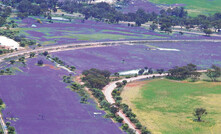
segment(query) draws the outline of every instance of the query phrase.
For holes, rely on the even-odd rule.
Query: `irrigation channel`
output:
[[[221,42],[221,40],[130,40],[128,41],[113,41],[97,42],[77,43],[67,44],[63,45],[51,46],[42,47],[34,49],[29,49],[31,48],[16,51],[12,53],[6,54],[0,56],[0,62],[4,62],[4,60],[10,58],[18,56],[23,56],[27,55],[31,53],[40,53],[45,51],[52,52],[65,51],[70,50],[81,49],[97,47],[102,47],[115,45],[124,44],[133,45],[133,43],[149,43],[172,42]],[[112,82],[104,88],[103,92],[107,101],[112,104],[115,102],[111,94],[112,92],[116,87],[116,82]],[[124,119],[124,122],[128,124],[130,128],[134,129],[136,132],[136,134],[140,134],[140,131],[139,131],[135,129],[135,125],[131,122],[130,121],[122,111],[119,111],[117,114]],[[144,75],[133,78],[130,78],[117,81],[117,82],[121,81],[126,80],[129,82],[142,79],[149,77],[149,78],[154,76],[152,75],[159,76],[164,76],[167,74],[160,74],[162,75],[157,74],[154,74],[150,75]],[[3,119],[1,113],[0,116],[0,120],[2,128],[3,128],[4,134],[8,134],[7,128],[5,127],[5,123]],[[72,71],[63,66],[62,68],[66,70],[71,72]]]

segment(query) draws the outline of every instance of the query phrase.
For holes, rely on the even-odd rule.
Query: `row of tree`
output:
[[[202,74],[196,71],[197,70],[197,66],[193,64],[188,64],[185,66],[180,67],[176,66],[172,69],[168,70],[168,74],[167,78],[172,79],[178,80],[182,80],[192,77],[190,78],[196,79]]]

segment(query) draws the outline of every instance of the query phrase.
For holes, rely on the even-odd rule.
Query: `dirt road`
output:
[[[8,133],[5,122],[4,122],[1,112],[0,115],[0,123],[3,130],[4,134],[8,134]]]

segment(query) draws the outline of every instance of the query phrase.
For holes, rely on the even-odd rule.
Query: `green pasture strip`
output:
[[[151,2],[158,4],[183,4],[187,5],[185,6],[191,16],[195,16],[201,14],[213,14],[217,12],[220,12],[221,5],[221,1],[219,0],[148,0]]]
[[[221,97],[221,84],[206,82],[198,82],[194,83],[173,81],[168,80],[164,79],[155,79],[157,80],[152,80],[147,84],[141,88],[140,93],[140,97],[132,101],[140,115],[151,113],[157,118],[153,120],[155,124],[163,134],[172,134],[183,133],[187,134],[194,133],[209,133],[213,132],[215,133],[219,131],[221,124],[218,119],[221,119],[221,111],[220,102],[218,98]],[[192,114],[193,110],[198,107],[202,107],[207,109],[209,114],[204,118],[204,122],[194,122],[194,117]],[[144,115],[143,119],[147,118]]]

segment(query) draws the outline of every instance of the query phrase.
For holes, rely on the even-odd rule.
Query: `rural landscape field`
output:
[[[81,0],[0,0],[0,134],[221,134],[221,128],[221,22],[221,0],[198,0],[192,1],[182,0]]]

